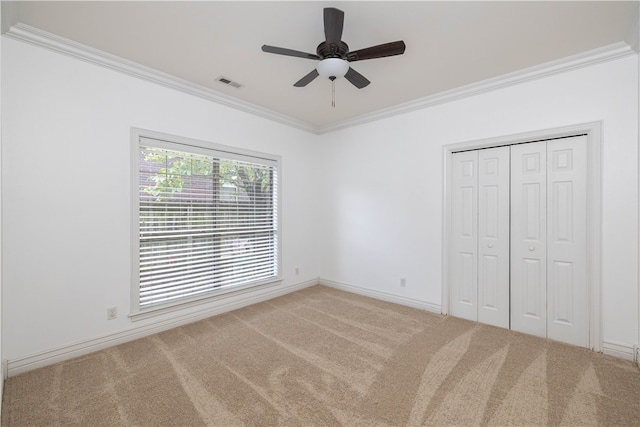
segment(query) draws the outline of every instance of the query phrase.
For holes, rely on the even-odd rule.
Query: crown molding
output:
[[[387,108],[379,110],[347,120],[319,128],[318,132],[322,134],[414,111],[464,98],[531,81],[617,59],[634,54],[633,48],[624,42],[618,42],[613,44],[528,68],[481,81]]]
[[[230,96],[222,93],[140,64],[56,35],[19,22],[5,32],[3,36],[28,43],[96,65],[126,74],[211,101],[238,110],[312,133],[318,133],[317,128],[307,123]]]
[[[627,37],[628,42],[619,42],[606,46],[478,82],[379,110],[325,126],[317,127],[308,123],[232,97],[222,93],[105,52],[90,47],[19,22],[5,32],[4,36],[48,49],[90,63],[123,73],[201,98],[260,117],[315,134],[323,134],[414,111],[499,89],[621,58],[636,53],[638,44],[638,31],[629,30],[630,37],[636,36],[634,45],[634,39]],[[638,30],[638,18],[633,27]]]

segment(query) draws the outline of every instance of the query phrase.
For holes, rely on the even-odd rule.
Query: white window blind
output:
[[[139,262],[139,285],[138,306],[140,310],[150,307],[202,297],[223,289],[265,282],[278,278],[277,161],[184,145],[173,144],[140,137],[138,154]]]

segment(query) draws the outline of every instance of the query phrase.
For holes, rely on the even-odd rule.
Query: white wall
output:
[[[4,358],[14,360],[152,324],[149,320],[132,323],[127,317],[130,306],[131,221],[130,128],[136,127],[274,154],[282,156],[282,264],[285,287],[316,279],[319,273],[315,245],[317,228],[309,225],[316,222],[315,197],[315,136],[286,126],[20,42],[2,38],[2,130],[3,134],[2,183],[4,232],[3,309]],[[106,308],[116,306],[120,317],[106,321]],[[186,313],[181,312],[154,319],[163,321]]]
[[[151,320],[131,323],[128,319],[130,284],[130,127],[136,127],[282,155],[283,235],[283,287],[311,281],[318,277],[435,305],[441,305],[442,145],[594,121],[603,121],[603,333],[605,341],[629,347],[638,339],[638,59],[631,57],[323,135],[317,136],[10,39],[2,39],[2,92],[3,336],[3,357],[13,361],[115,335],[151,324]],[[106,307],[117,306],[120,318],[106,321]],[[407,286],[400,288],[400,277],[407,278]]]
[[[605,342],[621,346],[629,353],[638,336],[638,61],[635,55],[622,59],[424,109],[321,136],[323,171],[322,215],[326,223],[321,243],[321,278],[331,281],[429,303],[441,305],[441,268],[443,145],[597,121],[603,121],[603,253],[602,275],[603,335]],[[400,287],[400,277],[406,277],[406,287]]]

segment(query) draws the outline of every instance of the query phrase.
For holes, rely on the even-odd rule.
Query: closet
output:
[[[450,313],[455,316],[586,347],[589,343],[587,268],[587,152],[586,135],[551,140],[452,153],[451,217],[449,272]]]

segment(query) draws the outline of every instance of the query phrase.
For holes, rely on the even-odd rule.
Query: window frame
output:
[[[256,287],[268,285],[276,285],[282,282],[281,254],[282,250],[281,203],[281,157],[279,156],[235,147],[137,128],[131,128],[131,278],[130,319],[135,321],[194,306],[208,303],[232,294],[242,293]],[[276,277],[266,279],[246,284],[236,285],[215,290],[198,295],[148,307],[140,308],[140,213],[139,174],[140,168],[139,157],[140,147],[149,143],[142,143],[142,139],[153,140],[154,147],[177,151],[183,151],[231,160],[258,163],[272,166],[276,173],[273,192],[275,198],[276,256]]]

